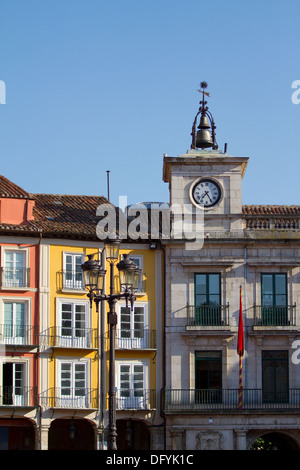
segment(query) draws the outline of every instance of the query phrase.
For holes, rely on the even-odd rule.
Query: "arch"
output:
[[[28,418],[8,418],[10,419],[0,418],[0,450],[35,450],[37,443],[37,427],[35,421]]]
[[[121,419],[117,420],[117,446],[118,450],[150,450],[150,434],[148,426],[144,420],[138,419],[133,419]]]
[[[96,450],[97,446],[96,426],[92,421],[82,418],[57,418],[50,424],[48,439],[48,450]]]
[[[251,450],[299,450],[300,448],[298,440],[294,434],[283,431],[265,431],[256,436],[252,441],[249,446],[250,451]]]

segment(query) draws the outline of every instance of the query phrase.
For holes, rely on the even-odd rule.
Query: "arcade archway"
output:
[[[293,450],[299,450],[299,446],[295,440],[291,436],[284,433],[276,432],[269,432],[262,435],[253,442],[250,447],[250,450],[282,450],[286,451]]]
[[[145,422],[141,420],[127,419],[122,420],[117,420],[117,446],[118,450],[150,450],[150,435],[148,427]]]
[[[48,450],[96,450],[96,434],[95,429],[92,423],[85,419],[70,419],[56,419],[52,422],[49,430],[48,443]]]
[[[0,419],[0,450],[35,450],[36,446],[36,426],[31,420],[27,419],[19,419],[15,418],[13,419]]]

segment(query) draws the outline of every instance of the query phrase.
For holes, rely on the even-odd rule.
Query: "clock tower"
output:
[[[215,131],[216,127],[212,116],[208,109],[205,97],[210,95],[205,91],[207,84],[202,81],[201,86],[202,99],[192,127],[192,141],[190,150],[183,154],[174,157],[164,156],[163,180],[169,183],[170,199],[170,205],[181,205],[190,204],[204,211],[204,231],[235,233],[242,230],[242,181],[248,161],[248,157],[235,157],[228,155],[225,147],[223,152],[219,150],[216,141]],[[200,122],[197,127],[197,119],[200,118]]]

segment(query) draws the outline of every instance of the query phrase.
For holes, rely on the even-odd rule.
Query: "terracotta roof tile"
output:
[[[109,204],[108,200],[102,196],[88,196],[66,195],[42,194],[33,194],[35,201],[35,206],[33,211],[34,219],[33,224],[45,234],[54,234],[64,236],[79,236],[92,238],[96,238],[96,226],[100,219],[96,214],[97,207],[101,204]]]
[[[282,216],[296,216],[300,215],[300,206],[292,205],[293,206],[281,205],[243,205],[242,211],[244,215],[258,215],[277,216],[275,215]]]
[[[22,199],[26,198],[31,198],[30,194],[20,187],[6,178],[4,176],[0,175],[0,197],[15,198],[22,198]]]
[[[100,219],[96,214],[97,207],[101,204],[110,204],[108,200],[102,196],[67,195],[45,194],[37,194],[29,193],[13,183],[3,176],[0,175],[0,198],[6,198],[33,199],[35,203],[33,210],[34,220],[19,225],[3,223],[0,223],[0,232],[11,233],[21,232],[30,235],[42,231],[44,236],[77,237],[87,237],[90,239],[96,239],[96,226]]]

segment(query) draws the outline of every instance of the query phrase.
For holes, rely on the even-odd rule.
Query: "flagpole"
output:
[[[242,397],[243,393],[242,378],[242,357],[244,353],[244,337],[242,307],[242,286],[240,286],[240,303],[239,314],[238,333],[237,352],[239,356],[239,390],[238,409],[242,411]]]
[[[238,406],[239,410],[242,410],[242,376],[242,355],[239,355],[239,399]]]

